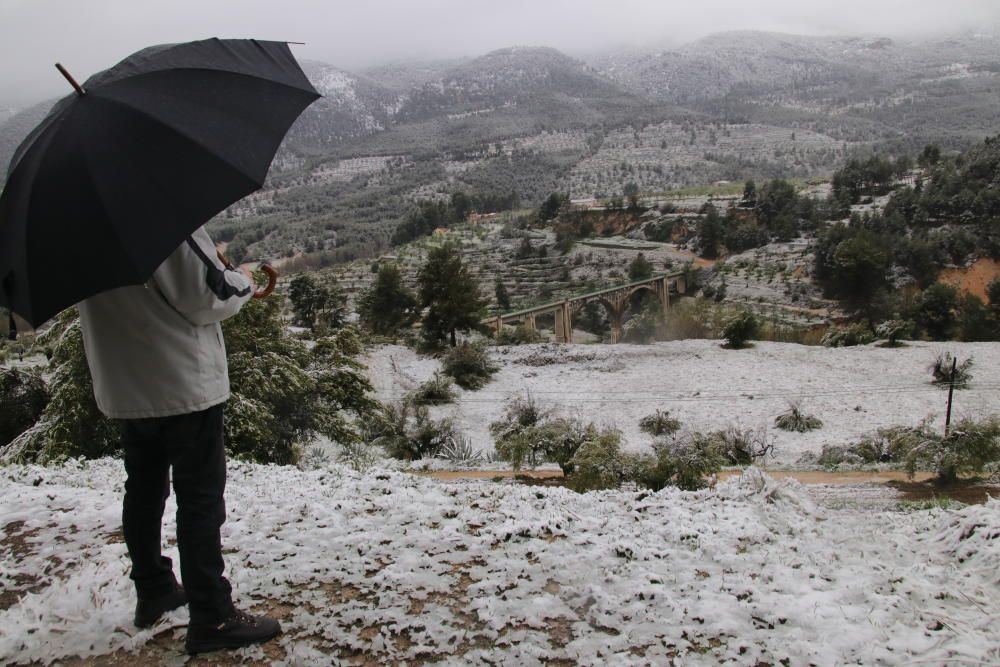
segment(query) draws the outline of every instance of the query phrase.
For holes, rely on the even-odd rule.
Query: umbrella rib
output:
[[[182,67],[167,68],[148,71],[132,75],[127,78],[105,84],[104,88],[111,88],[124,81],[134,81],[169,72],[210,72],[232,76],[242,77],[265,82],[272,85],[279,86],[304,94],[314,96],[313,100],[318,99],[325,96],[318,92],[309,80],[303,75],[305,83],[308,88],[288,82],[256,74],[228,70],[216,68],[199,66],[186,66]]]
[[[248,176],[241,170],[227,161],[219,158],[217,154],[186,134],[177,131],[177,134],[197,146],[207,154],[216,158],[218,162],[228,167],[256,186],[256,181]],[[103,210],[107,213],[106,196],[105,189],[92,177],[93,171],[88,153],[83,156],[89,166],[86,172],[89,181]],[[152,269],[144,268],[129,253],[123,252],[123,256],[132,270],[132,274],[140,278],[135,284],[140,284],[149,279]],[[162,121],[144,112],[129,105],[121,104],[127,108],[134,111],[156,123],[169,129],[174,129]],[[111,232],[119,242],[119,246],[124,249],[127,245],[122,240],[121,230],[117,226],[109,225]],[[150,179],[147,184],[162,195],[168,194],[159,183]]]
[[[226,159],[197,139],[182,131],[143,109],[119,99],[100,96],[102,101],[123,107],[169,130],[175,134],[187,140],[237,173],[259,189],[264,185],[240,167]]]

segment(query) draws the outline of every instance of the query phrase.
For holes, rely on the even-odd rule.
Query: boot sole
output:
[[[196,643],[192,644],[186,644],[185,648],[185,652],[190,655],[220,650],[235,649],[267,642],[281,634],[281,628],[278,629],[267,635],[250,639],[243,639],[223,638],[207,640],[200,640]]]

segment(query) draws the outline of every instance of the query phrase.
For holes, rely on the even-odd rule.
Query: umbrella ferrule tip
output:
[[[74,89],[78,95],[83,96],[86,92],[85,90],[75,79],[58,61],[55,66],[60,73],[64,76]]]

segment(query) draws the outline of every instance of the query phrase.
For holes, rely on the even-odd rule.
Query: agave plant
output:
[[[458,436],[452,436],[445,439],[435,455],[439,458],[445,459],[452,463],[468,465],[482,462],[483,458],[482,453],[474,449],[470,438]]]

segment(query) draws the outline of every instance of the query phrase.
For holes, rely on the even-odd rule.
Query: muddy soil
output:
[[[1000,497],[1000,486],[983,484],[957,484],[945,486],[937,485],[929,481],[920,482],[914,481],[894,481],[887,482],[887,486],[901,494],[903,500],[915,501],[948,498],[966,504],[983,504],[991,497],[995,498]]]

